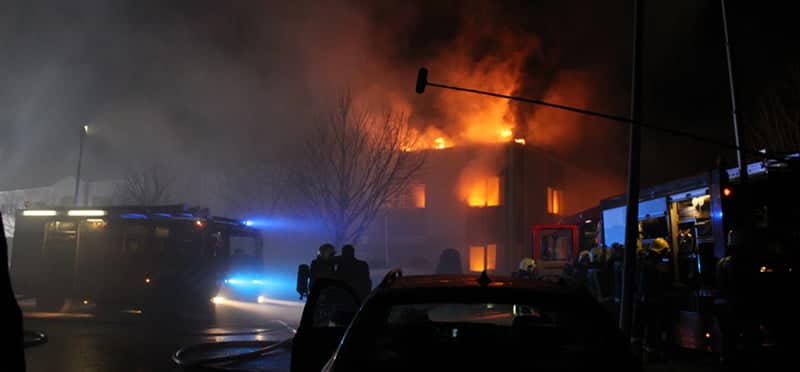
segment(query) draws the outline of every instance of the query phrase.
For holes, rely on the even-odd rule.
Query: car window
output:
[[[257,243],[255,238],[251,236],[244,236],[230,235],[230,251],[232,256],[237,257],[257,257],[258,252],[257,249]]]

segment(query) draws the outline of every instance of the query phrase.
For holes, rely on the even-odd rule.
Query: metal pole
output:
[[[732,63],[728,29],[726,8],[725,4],[725,0],[721,0],[721,6],[726,56],[728,75],[730,90],[732,114],[732,119],[735,139],[736,153],[739,171],[740,173],[740,184],[745,184],[748,178],[746,162],[743,158],[743,152],[742,135],[741,130],[738,124],[738,113],[736,103],[734,83]]]
[[[640,163],[641,129],[640,125],[630,125],[630,132],[628,182],[626,215],[623,283],[623,293],[619,323],[621,330],[630,339],[632,326],[634,274],[636,257],[637,242],[639,238],[638,223],[639,190],[640,182]],[[631,94],[631,120],[635,123],[642,122],[642,42],[643,0],[637,0],[634,5],[633,56],[633,64]]]
[[[388,224],[388,211],[384,213],[384,224],[385,232],[384,241],[385,265],[388,269],[389,265],[389,251]]]
[[[78,206],[79,197],[80,179],[81,167],[83,147],[87,130],[89,128],[85,125],[81,127],[79,145],[79,150],[77,166],[74,194],[73,206]]]
[[[507,192],[507,197],[505,202],[507,214],[507,247],[506,251],[509,256],[510,270],[513,273],[513,262],[515,261],[514,230],[516,205],[515,194],[515,184],[516,180],[515,173],[515,160],[514,147],[516,144],[512,141],[508,143],[509,152],[509,156],[507,178],[508,185]],[[488,252],[488,243],[486,249]]]

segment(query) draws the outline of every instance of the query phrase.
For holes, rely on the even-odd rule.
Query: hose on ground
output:
[[[291,344],[294,336],[278,341],[260,341],[256,340],[211,342],[188,345],[180,348],[172,355],[172,359],[175,364],[187,369],[214,369],[232,363],[257,358]],[[224,332],[206,332],[201,334],[205,336],[228,336],[251,335],[277,332],[281,329],[257,329],[248,331]],[[283,322],[277,322],[288,332],[293,335],[297,331]],[[238,349],[248,350],[230,354],[218,355],[226,349]]]
[[[48,340],[47,336],[43,332],[30,330],[25,329],[23,332],[24,347],[27,348],[36,346],[41,345],[47,342]]]

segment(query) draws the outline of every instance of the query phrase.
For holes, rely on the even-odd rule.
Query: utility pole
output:
[[[389,269],[389,221],[388,210],[385,210],[384,215],[384,244],[385,266]]]
[[[726,56],[731,101],[732,115],[732,121],[733,125],[737,160],[738,164],[740,184],[745,185],[748,177],[746,161],[743,157],[743,148],[742,133],[738,121],[738,115],[735,92],[731,54],[729,38],[725,0],[721,0],[721,6]]]
[[[643,0],[636,0],[634,10],[632,83],[631,88],[631,117],[629,151],[628,184],[627,197],[623,281],[623,294],[619,321],[619,325],[625,336],[630,340],[632,324],[634,271],[635,267],[637,243],[639,238],[638,219],[640,172],[641,126],[636,124],[642,122],[642,49],[643,29],[642,25],[643,17]]]
[[[74,194],[73,206],[78,206],[79,197],[80,179],[81,168],[83,148],[85,140],[88,130],[88,125],[81,126],[79,145],[79,150],[77,166]]]

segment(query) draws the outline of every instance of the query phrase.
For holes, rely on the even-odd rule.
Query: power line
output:
[[[701,142],[709,143],[726,148],[769,158],[784,157],[793,154],[789,152],[769,152],[737,146],[733,144],[718,140],[682,131],[634,121],[627,117],[607,114],[595,111],[572,107],[524,97],[507,95],[474,89],[458,87],[439,83],[435,83],[427,81],[427,70],[423,68],[420,71],[420,75],[418,79],[423,79],[420,86],[420,81],[418,81],[418,92],[424,91],[424,86],[432,86],[447,89],[491,96],[501,98],[531,103],[586,115],[634,125],[672,135],[692,139]],[[422,70],[426,70],[423,75]]]

